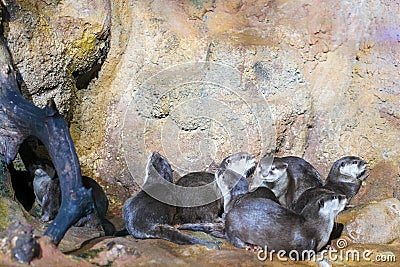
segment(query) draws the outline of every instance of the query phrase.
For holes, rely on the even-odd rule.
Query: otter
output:
[[[163,179],[171,183],[173,182],[172,170],[167,160],[157,152],[153,152],[148,159],[146,169],[146,174],[144,186],[144,190],[138,191],[140,192],[126,201],[122,208],[126,229],[134,238],[145,239],[149,238],[162,239],[179,244],[200,244],[212,249],[220,248],[215,244],[183,233],[171,226],[174,217],[176,213],[176,207],[162,202],[152,197],[146,192],[163,192],[167,197],[174,198],[174,193],[159,179]]]
[[[44,222],[49,222],[55,218],[61,205],[61,188],[59,179],[56,175],[54,167],[48,163],[36,162],[29,167],[30,171],[34,173],[33,188],[37,203],[41,206],[41,220]],[[95,206],[94,212],[79,219],[74,225],[78,227],[84,226],[104,231],[105,235],[112,235],[115,231],[114,225],[106,219],[106,215],[109,203],[106,194],[98,183],[90,177],[82,176],[82,183],[85,188],[92,190],[92,195]]]
[[[223,205],[220,190],[216,186],[215,191],[209,192],[210,193],[208,197],[211,199],[217,199],[211,203],[200,206],[194,207],[177,207],[177,211],[174,220],[174,224],[197,223],[202,223],[213,222],[217,220],[221,217],[223,210]],[[185,187],[198,187],[207,185],[215,182],[215,178],[214,174],[206,172],[194,172],[185,175],[178,180],[177,185]]]
[[[358,157],[354,156],[345,156],[336,161],[332,166],[325,182],[324,187],[336,192],[341,193],[345,195],[349,201],[356,195],[360,188],[363,181],[368,177],[369,173],[367,167],[367,163],[362,159]]]
[[[238,196],[249,192],[249,184],[247,179],[254,170],[256,164],[256,160],[254,156],[248,153],[242,152],[237,153],[227,157],[222,161],[216,173],[215,174],[215,178],[220,189],[223,195],[224,201],[224,214],[226,214],[229,210]]]
[[[294,211],[299,212],[305,207],[310,200],[321,194],[328,192],[333,192],[345,195],[348,203],[360,189],[362,181],[364,181],[369,174],[366,162],[360,158],[355,156],[345,156],[336,161],[332,166],[325,182],[323,185],[314,187],[304,191],[294,204],[293,209]]]
[[[283,250],[287,252],[296,251],[301,255],[303,251],[308,251],[312,250],[316,252],[320,250],[327,244],[334,225],[334,218],[344,208],[346,201],[346,196],[330,192],[326,194],[320,195],[316,201],[309,202],[300,214],[294,212],[271,199],[263,197],[244,197],[235,203],[231,210],[229,210],[225,218],[225,228],[227,239],[230,243],[239,248],[245,248],[249,245],[257,246],[271,250]]]
[[[293,156],[286,157],[275,157],[270,167],[266,162],[265,157],[260,160],[254,173],[255,179],[262,180],[264,185],[272,190],[283,206],[290,208],[292,208],[293,204],[302,193],[308,189],[318,186],[322,186],[323,182],[319,173],[310,163],[301,158]]]
[[[244,152],[240,152],[227,157],[222,161],[215,174],[215,180],[223,195],[223,214],[221,218],[212,222],[187,223],[179,226],[180,229],[205,232],[219,238],[225,238],[225,232],[224,217],[237,200],[239,198],[245,194],[249,193],[249,184],[247,180],[254,169],[256,162],[255,157],[252,155]],[[259,188],[252,192],[253,197],[267,195],[271,193],[271,197],[275,197],[272,192],[266,192]]]
[[[55,218],[61,205],[61,189],[59,180],[57,177],[55,178],[49,176],[42,165],[36,162],[35,166],[30,167],[34,170],[33,189],[37,202],[41,208],[41,219],[43,222],[47,222]]]

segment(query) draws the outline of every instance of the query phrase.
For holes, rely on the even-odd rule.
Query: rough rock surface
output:
[[[152,76],[172,66],[193,61],[207,61],[225,64],[236,69],[256,86],[255,101],[265,101],[265,116],[272,114],[275,133],[274,139],[279,155],[295,155],[305,157],[326,177],[332,162],[345,155],[356,155],[365,159],[373,170],[365,185],[363,197],[353,198],[353,204],[400,195],[399,147],[394,145],[399,139],[399,109],[400,97],[398,87],[399,42],[397,30],[399,7],[395,2],[382,0],[360,1],[356,4],[340,1],[249,1],[139,1],[129,5],[123,0],[112,5],[113,34],[107,59],[99,74],[99,78],[78,94],[81,104],[75,111],[71,126],[84,171],[92,173],[103,181],[114,204],[119,207],[125,199],[138,190],[137,183],[144,177],[132,177],[129,170],[143,168],[145,159],[152,150],[164,152],[177,170],[183,170],[180,174],[198,169],[198,163],[190,170],[187,165],[181,166],[180,159],[194,160],[199,151],[214,153],[216,162],[239,147],[229,138],[242,134],[250,138],[249,152],[261,153],[264,149],[250,131],[242,132],[257,124],[247,124],[247,117],[240,112],[234,120],[219,121],[223,127],[207,128],[207,121],[188,119],[187,110],[199,110],[199,105],[188,102],[188,94],[183,98],[173,94],[163,98],[158,94],[164,90],[165,80],[153,86],[153,101],[162,101],[159,110],[150,117],[144,116],[146,127],[126,117],[130,102],[137,92],[145,91]],[[145,143],[140,147],[125,147],[121,135],[124,131],[124,123],[131,125],[131,142]],[[215,104],[208,114],[213,119],[222,119]],[[168,133],[173,125],[178,131],[160,136],[160,128]],[[218,103],[230,106],[228,100],[216,98]],[[135,107],[139,109],[149,104],[144,100]],[[228,77],[221,76],[217,82],[223,85]],[[230,131],[237,122],[244,126]],[[195,98],[201,100],[201,95],[193,94]],[[191,104],[190,109],[181,103]],[[181,118],[175,114],[187,114]],[[212,163],[206,160],[202,166]]]
[[[110,17],[111,9],[109,0],[59,1],[30,1],[8,0],[5,3],[5,11],[6,17],[4,21],[6,39],[16,67],[21,74],[24,85],[23,93],[37,105],[43,107],[49,97],[54,97],[58,107],[63,114],[70,117],[70,113],[77,104],[75,95],[77,90],[87,87],[88,82],[95,76],[106,56],[109,44],[111,22]]]
[[[388,244],[400,238],[400,201],[394,198],[390,198],[377,202],[373,202],[355,207],[355,208],[342,212],[338,217],[337,221],[344,224],[344,230],[341,238],[346,238],[353,243],[370,244]]]
[[[24,95],[40,107],[50,97],[55,97],[57,105],[70,122],[70,129],[81,161],[83,174],[93,177],[104,187],[111,204],[110,219],[121,229],[121,207],[124,201],[138,190],[142,177],[130,173],[144,168],[146,156],[156,149],[168,158],[180,175],[206,167],[211,163],[209,155],[214,156],[216,162],[242,147],[242,142],[249,144],[248,151],[259,155],[276,146],[277,154],[302,156],[310,162],[326,177],[333,162],[345,155],[358,155],[369,163],[371,172],[352,204],[358,204],[390,198],[400,198],[400,81],[400,16],[400,5],[395,1],[386,0],[358,1],[310,0],[295,1],[279,0],[130,1],[126,0],[44,1],[5,0],[6,12],[3,16],[4,33],[16,66],[22,75]],[[251,82],[255,90],[236,94],[217,94],[212,88],[220,89],[228,81],[237,82],[238,77],[215,72],[206,72],[215,83],[206,90],[192,83],[186,87],[174,82],[189,76],[187,71],[158,76],[160,71],[192,61],[203,61],[225,64],[238,72],[241,83]],[[171,265],[197,262],[183,258],[165,241],[120,239],[108,249],[109,239],[96,246],[115,261],[132,247],[153,247],[158,258],[166,254]],[[249,262],[248,266],[260,264],[248,254],[229,249],[222,252],[200,253],[197,259],[217,263]],[[68,266],[77,259],[49,249],[50,256],[33,263],[39,266],[54,255]],[[392,252],[399,256],[398,244],[374,246],[377,253]],[[257,123],[268,123],[268,119],[273,125],[273,132],[258,131]],[[377,208],[386,218],[390,218],[389,207],[377,203]],[[100,264],[105,262],[101,257],[88,261],[77,260],[83,267],[89,262]],[[384,227],[388,223],[374,215],[368,219]],[[90,236],[85,236],[65,246],[75,248]],[[134,252],[130,259],[150,260],[151,256],[139,257]],[[131,101],[141,93],[143,97],[132,108]],[[129,116],[132,110],[140,113],[136,121]],[[196,246],[189,246],[187,255],[195,254]],[[196,161],[203,152],[206,160]],[[207,116],[196,116],[205,109]],[[358,213],[352,218],[361,218],[363,213]],[[357,267],[358,262],[344,262]],[[239,98],[250,94],[254,98]],[[203,102],[208,97],[216,101]],[[353,212],[362,212],[357,207]]]

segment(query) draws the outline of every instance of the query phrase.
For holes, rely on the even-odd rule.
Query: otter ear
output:
[[[287,169],[288,168],[288,164],[287,163],[283,163],[283,169]]]
[[[318,202],[318,204],[320,208],[324,207],[324,200],[322,199],[321,198]]]

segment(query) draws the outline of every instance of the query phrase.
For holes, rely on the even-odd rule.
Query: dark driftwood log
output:
[[[80,167],[76,152],[69,131],[66,121],[59,113],[53,100],[49,100],[46,107],[42,109],[35,106],[28,101],[20,94],[15,72],[4,60],[4,55],[0,60],[0,153],[8,164],[14,160],[21,144],[29,136],[33,136],[37,138],[44,144],[47,149],[55,167],[60,180],[62,195],[62,201],[60,209],[57,216],[45,232],[52,239],[55,244],[58,244],[64,236],[69,227],[81,218],[94,211],[94,207],[91,192],[83,187]]]

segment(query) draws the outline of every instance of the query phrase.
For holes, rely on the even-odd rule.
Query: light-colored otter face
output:
[[[46,160],[40,160],[42,161],[38,161],[32,164],[30,164],[29,168],[28,168],[31,174],[33,173],[36,176],[40,176],[40,170],[37,174],[36,171],[39,169],[51,178],[54,178],[56,173],[55,169],[51,162],[49,162]]]
[[[232,196],[232,191],[237,189],[237,193],[243,192],[244,193],[248,191],[248,184],[246,178],[249,172],[255,167],[256,161],[255,157],[247,153],[241,152],[229,156],[222,161],[219,168],[215,173],[215,178],[218,186],[224,198],[224,212],[228,211]]]
[[[249,171],[254,168],[256,164],[256,160],[254,156],[250,154],[242,152],[236,154],[234,154],[226,158],[225,158],[221,164],[221,166],[225,167],[226,170],[230,170],[244,177],[246,177]]]
[[[34,179],[42,179],[51,180],[51,177],[41,168],[37,168],[34,173],[35,175]]]
[[[321,234],[319,243],[317,245],[317,251],[327,244],[330,235],[334,225],[334,219],[339,212],[343,210],[347,202],[347,198],[343,195],[329,194],[325,196],[318,200],[318,206],[319,208],[318,213],[320,217],[322,217],[323,221],[321,225],[324,225],[325,231]],[[311,223],[316,224],[313,220]]]
[[[335,217],[340,212],[343,210],[347,202],[346,196],[342,195],[333,195],[333,196],[327,199],[321,199],[318,201],[319,209],[319,214],[323,217],[328,219],[329,218],[331,219]]]
[[[270,167],[266,166],[262,164],[258,164],[258,165],[255,172],[255,176],[260,179],[266,182],[272,183],[275,182],[284,177],[286,177],[286,171],[288,166],[286,163],[282,162],[274,162]]]
[[[358,158],[353,158],[355,159],[348,160],[341,162],[339,169],[339,172],[343,175],[348,176],[354,179],[356,179],[360,178],[361,180],[365,179],[366,175],[362,175],[366,172],[367,165],[366,162]]]

